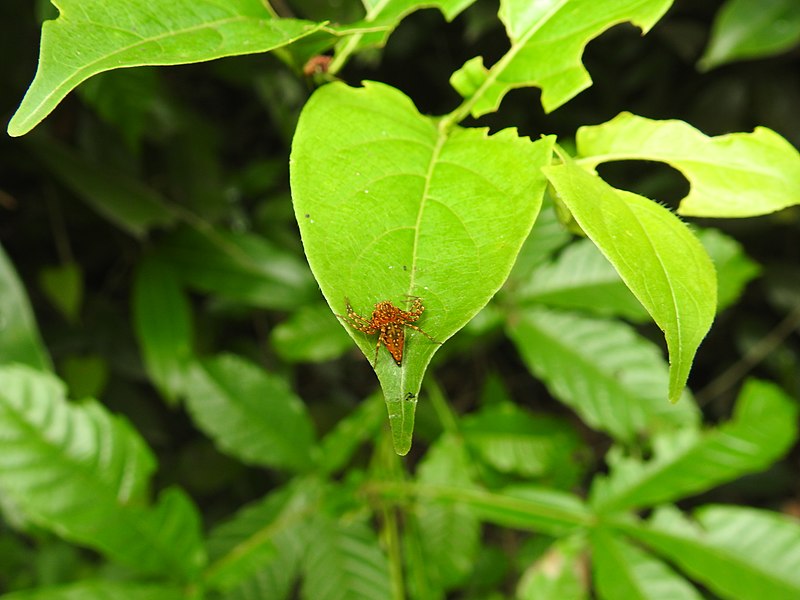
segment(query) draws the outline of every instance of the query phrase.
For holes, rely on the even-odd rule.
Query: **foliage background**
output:
[[[162,401],[145,375],[133,328],[132,287],[143,258],[164,233],[145,241],[106,220],[78,197],[46,157],[54,140],[116,175],[103,184],[124,191],[129,180],[143,182],[218,228],[258,233],[273,244],[266,254],[283,261],[280,277],[293,283],[283,300],[259,302],[270,295],[237,280],[214,279],[204,284],[213,294],[194,293],[190,298],[199,353],[237,352],[283,376],[308,407],[319,431],[326,432],[374,391],[373,373],[339,329],[310,326],[304,339],[281,327],[303,305],[312,306],[317,292],[304,263],[288,191],[288,155],[297,115],[313,89],[308,81],[293,75],[271,54],[167,68],[143,68],[106,73],[82,85],[44,123],[51,139],[0,137],[0,240],[24,283],[58,374],[69,383],[73,397],[98,396],[113,411],[127,416],[160,459],[156,487],[180,484],[199,504],[207,523],[212,524],[285,482],[286,474],[249,467],[224,455],[196,428],[185,412]],[[797,49],[771,58],[730,64],[703,74],[695,69],[719,2],[679,1],[645,38],[633,27],[620,25],[589,44],[583,58],[595,84],[553,114],[544,115],[535,88],[510,92],[499,111],[477,121],[496,130],[511,126],[532,137],[554,132],[567,145],[578,126],[605,122],[623,110],[655,119],[682,118],[711,136],[766,125],[800,147],[800,56]],[[713,225],[735,237],[762,271],[737,304],[720,315],[698,354],[690,381],[709,424],[728,419],[744,371],[777,382],[796,399],[800,394],[800,341],[796,333],[800,300],[800,222],[796,208],[756,219],[713,221]],[[492,2],[478,2],[449,25],[437,11],[416,12],[401,23],[384,50],[362,53],[341,74],[351,85],[368,78],[394,85],[412,98],[422,113],[443,114],[460,101],[446,80],[452,69],[478,53],[495,60],[507,45]],[[531,408],[571,418],[592,453],[579,468],[588,480],[610,442],[578,421],[531,376],[512,343],[495,329],[456,336],[433,365],[436,380],[457,413],[474,411],[489,381],[501,381],[512,399]],[[70,581],[98,569],[95,555],[43,534],[34,544],[21,541],[0,525],[0,591]],[[54,16],[49,4],[8,0],[0,6],[1,114],[10,117],[35,70],[41,16]],[[684,508],[711,502],[740,503],[800,515],[800,453],[795,447],[787,458],[761,474],[742,478],[680,505]],[[620,187],[673,203],[686,194],[686,183],[675,171],[657,164],[627,163],[600,167],[605,178]],[[421,404],[412,463],[439,433],[431,406]],[[299,17],[324,18],[325,2],[292,2]],[[297,361],[312,352],[321,362]]]

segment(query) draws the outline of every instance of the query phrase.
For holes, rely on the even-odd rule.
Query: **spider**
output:
[[[405,311],[393,305],[391,301],[383,301],[376,304],[370,319],[368,319],[356,313],[351,306],[349,299],[345,298],[347,315],[335,315],[354,328],[368,335],[378,333],[378,340],[376,345],[374,367],[377,363],[378,353],[381,343],[385,345],[397,365],[401,367],[405,338],[404,327],[409,327],[421,333],[435,343],[441,344],[421,329],[411,323],[418,320],[424,309],[421,298],[413,296],[408,296],[412,300],[410,310]]]

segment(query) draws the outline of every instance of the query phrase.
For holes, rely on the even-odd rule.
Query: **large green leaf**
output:
[[[710,69],[732,61],[765,57],[783,52],[800,42],[800,4],[795,0],[728,0],[716,15],[707,47],[697,66],[703,69]]]
[[[440,129],[434,120],[420,115],[406,95],[382,84],[368,82],[358,90],[337,82],[320,88],[310,99],[300,117],[291,155],[291,183],[295,210],[308,260],[324,295],[335,313],[344,315],[346,296],[357,312],[368,317],[375,303],[388,300],[405,309],[409,295],[421,297],[426,310],[418,324],[437,341],[444,342],[478,313],[505,280],[540,207],[545,182],[538,168],[550,161],[552,139],[533,142],[508,129],[491,136],[484,129]],[[438,345],[415,331],[406,328],[405,354],[400,368],[383,350],[378,354],[376,370],[385,394],[396,452],[404,455],[410,448],[415,408],[423,374]],[[376,340],[348,327],[348,331],[370,360],[374,358]]]
[[[197,365],[192,369],[187,387],[186,404],[198,426],[215,440],[216,444],[223,450],[250,464],[288,468],[295,470],[303,470],[311,467],[314,436],[313,426],[302,402],[291,390],[286,381],[235,355],[222,355]]]
[[[615,267],[625,283],[642,304],[665,335],[670,358],[669,399],[674,402],[678,400],[685,385],[695,352],[711,326],[716,310],[716,276],[712,262],[700,243],[684,223],[664,207],[638,195],[614,189],[601,180],[572,163],[544,168],[545,173],[581,228]]]
[[[43,23],[39,65],[35,78],[8,127],[11,136],[23,135],[44,119],[65,96],[80,83],[93,75],[116,68],[146,65],[172,65],[212,60],[221,57],[270,51],[318,31],[324,25],[289,19],[276,19],[261,0],[227,0],[221,3],[214,0],[132,0],[108,3],[103,0],[58,0],[59,18]]]
[[[67,262],[63,264],[50,267],[43,267],[39,272],[39,287],[51,303],[71,324],[75,324],[78,318],[83,298],[84,288],[83,272],[78,264],[74,262]]]
[[[631,327],[623,322],[591,318],[573,313],[558,312],[539,308],[523,308],[507,322],[507,331],[531,372],[547,384],[553,395],[576,411],[588,425],[609,433],[619,440],[631,441],[638,435],[666,429],[684,428],[693,429],[697,426],[699,414],[690,398],[676,406],[666,402],[664,395],[669,375],[660,350],[652,343],[637,335]]]
[[[423,502],[449,501],[463,504],[475,510],[481,519],[501,526],[542,532],[551,535],[560,536],[591,524],[593,517],[581,499],[575,495],[539,486],[527,485],[510,486],[494,492],[486,491],[473,487],[419,483],[415,486],[403,485],[399,487],[385,485],[385,495],[390,498],[412,496]]]
[[[176,220],[176,213],[159,193],[128,175],[109,169],[108,165],[103,165],[87,160],[65,145],[41,135],[34,135],[28,146],[45,167],[71,191],[100,215],[121,229],[136,237],[143,237],[152,228],[172,225]]]
[[[773,384],[753,380],[748,382],[740,394],[733,420],[702,435],[690,430],[654,437],[654,457],[645,462],[635,457],[625,458],[617,450],[609,453],[610,475],[596,477],[591,492],[591,503],[598,511],[617,511],[630,508],[645,507],[686,497],[747,474],[763,470],[784,454],[797,438],[798,427],[797,422],[798,408],[795,403]]]
[[[324,362],[341,356],[351,345],[351,340],[342,330],[329,308],[324,302],[320,301],[311,305],[299,307],[288,319],[272,329],[270,336],[271,347],[285,360],[291,362]]]
[[[711,257],[717,272],[718,288],[718,312],[735,303],[739,298],[745,287],[751,280],[759,275],[761,270],[760,266],[745,253],[741,245],[733,238],[715,229],[701,229],[697,233],[702,244]]]
[[[48,370],[52,368],[51,360],[42,342],[26,292],[2,246],[0,246],[0,322],[2,333],[0,337],[0,365],[11,363],[22,363],[41,370]]]
[[[162,240],[158,248],[158,256],[171,265],[177,275],[186,285],[199,290],[253,306],[264,308],[294,309],[316,297],[316,286],[305,262],[299,257],[276,246],[265,238],[254,233],[218,231],[204,228],[200,231],[186,228],[177,231]]]
[[[585,536],[579,534],[557,539],[537,561],[523,573],[517,588],[516,600],[587,600],[589,596],[589,582],[586,576],[586,543]]]
[[[451,77],[452,86],[467,100],[463,106],[475,117],[495,111],[507,92],[514,88],[537,86],[542,89],[541,99],[544,110],[551,112],[591,85],[591,78],[581,62],[583,51],[587,43],[615,24],[630,21],[646,32],[655,24],[672,4],[672,0],[547,0],[540,2],[525,0],[502,0],[499,14],[512,45],[507,53],[488,70],[484,65],[482,57],[473,58]]]
[[[299,571],[300,561],[308,544],[312,542],[309,524],[318,507],[321,488],[318,482],[312,479],[297,479],[289,485],[272,492],[261,500],[241,510],[232,518],[213,529],[208,539],[209,566],[204,574],[204,580],[208,586],[246,597],[249,589],[254,587],[263,591],[262,598],[277,598],[289,587]]]
[[[305,600],[385,600],[391,597],[388,562],[381,550],[376,536],[372,528],[359,520],[338,520],[321,513],[313,522],[314,538],[308,549],[304,562],[304,576],[301,596]]]
[[[647,318],[647,313],[640,303],[625,285],[612,265],[590,240],[580,240],[567,247],[555,260],[541,265],[533,271],[528,279],[515,290],[515,301],[520,302],[541,304],[554,308],[583,310],[605,316],[615,315],[638,321]]]
[[[474,570],[480,539],[480,524],[472,507],[457,503],[425,500],[415,506],[414,514],[420,534],[419,542],[421,557],[430,576],[432,586],[439,590],[446,591],[459,584]],[[466,451],[463,441],[451,435],[444,435],[429,449],[419,466],[417,478],[420,483],[449,484],[467,487],[472,484],[470,458]]]
[[[794,599],[800,597],[800,522],[784,515],[745,507],[711,505],[699,508],[694,514],[696,522],[692,522],[674,508],[668,507],[657,511],[648,525],[626,528],[634,536],[665,556],[720,597],[732,600]]]
[[[23,367],[0,368],[0,438],[4,446],[0,456],[0,489],[30,519],[68,539],[97,549],[114,559],[142,571],[188,577],[199,569],[204,559],[200,541],[199,520],[196,509],[187,497],[177,490],[166,490],[156,506],[149,508],[146,499],[150,475],[155,466],[154,458],[137,433],[122,419],[114,417],[93,400],[74,405],[65,401],[63,385],[52,376]]]
[[[470,449],[485,462],[498,471],[528,478],[536,477],[572,483],[577,472],[574,453],[579,449],[579,438],[577,432],[566,420],[550,415],[533,413],[510,401],[504,401],[484,407],[478,412],[466,416],[462,419],[460,430]]]
[[[319,468],[325,473],[333,473],[343,469],[356,451],[365,441],[377,438],[385,421],[385,408],[380,392],[375,393],[364,399],[352,413],[339,420],[333,429],[326,434],[319,444]]]
[[[683,121],[673,120],[661,121],[651,120],[628,113],[622,113],[608,122],[600,125],[580,127],[576,141],[581,164],[592,167],[604,162],[623,160],[644,160],[664,162],[681,171],[691,184],[691,191],[681,202],[678,212],[686,216],[721,217],[745,217],[766,214],[797,204],[800,200],[800,153],[786,140],[770,129],[758,127],[751,133],[734,133],[710,138]]]
[[[85,580],[79,582],[61,586],[47,586],[29,590],[20,591],[0,596],[1,600],[116,600],[120,599],[129,600],[186,600],[186,596],[182,588],[163,585],[97,580]]]
[[[175,404],[184,391],[189,367],[193,358],[192,351],[193,336],[190,307],[177,281],[177,276],[170,267],[156,257],[149,257],[144,259],[138,270],[133,290],[133,309],[136,332],[147,370],[154,384],[169,403]]]
[[[598,596],[604,600],[633,599],[650,600],[701,600],[701,594],[682,577],[661,561],[607,530],[600,529],[593,532],[591,536],[593,572]]]

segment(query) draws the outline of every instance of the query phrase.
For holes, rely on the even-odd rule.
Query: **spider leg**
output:
[[[358,315],[344,315],[334,314],[339,318],[354,329],[355,329],[369,335],[375,334],[378,330],[371,326],[371,322]],[[357,319],[353,317],[359,317]]]
[[[372,325],[371,321],[356,313],[353,309],[348,298],[345,298],[346,308],[346,315],[342,315],[336,314],[336,316],[355,329],[363,332],[369,335],[376,333],[378,331]]]
[[[442,344],[442,343],[436,340],[431,336],[425,332],[425,331],[418,327],[409,323],[405,323],[405,326],[413,329],[421,333],[427,337],[427,338],[436,343],[440,345]]]
[[[407,294],[403,296],[412,301],[410,307],[408,311],[404,311],[408,315],[412,316],[411,320],[416,321],[424,310],[421,297]]]
[[[380,348],[381,342],[382,341],[380,335],[379,337],[376,346],[375,355],[372,367],[374,368],[377,366],[378,354]]]

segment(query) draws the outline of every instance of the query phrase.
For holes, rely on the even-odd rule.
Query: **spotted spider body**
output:
[[[376,304],[370,318],[366,318],[356,313],[346,298],[346,315],[336,315],[353,328],[368,335],[378,334],[374,364],[377,364],[378,353],[381,344],[385,345],[397,365],[401,367],[405,338],[405,327],[409,327],[421,333],[433,341],[439,343],[420,328],[412,324],[419,319],[425,308],[420,297],[410,297],[411,303],[409,310],[403,310],[393,305],[392,301],[383,301]]]

